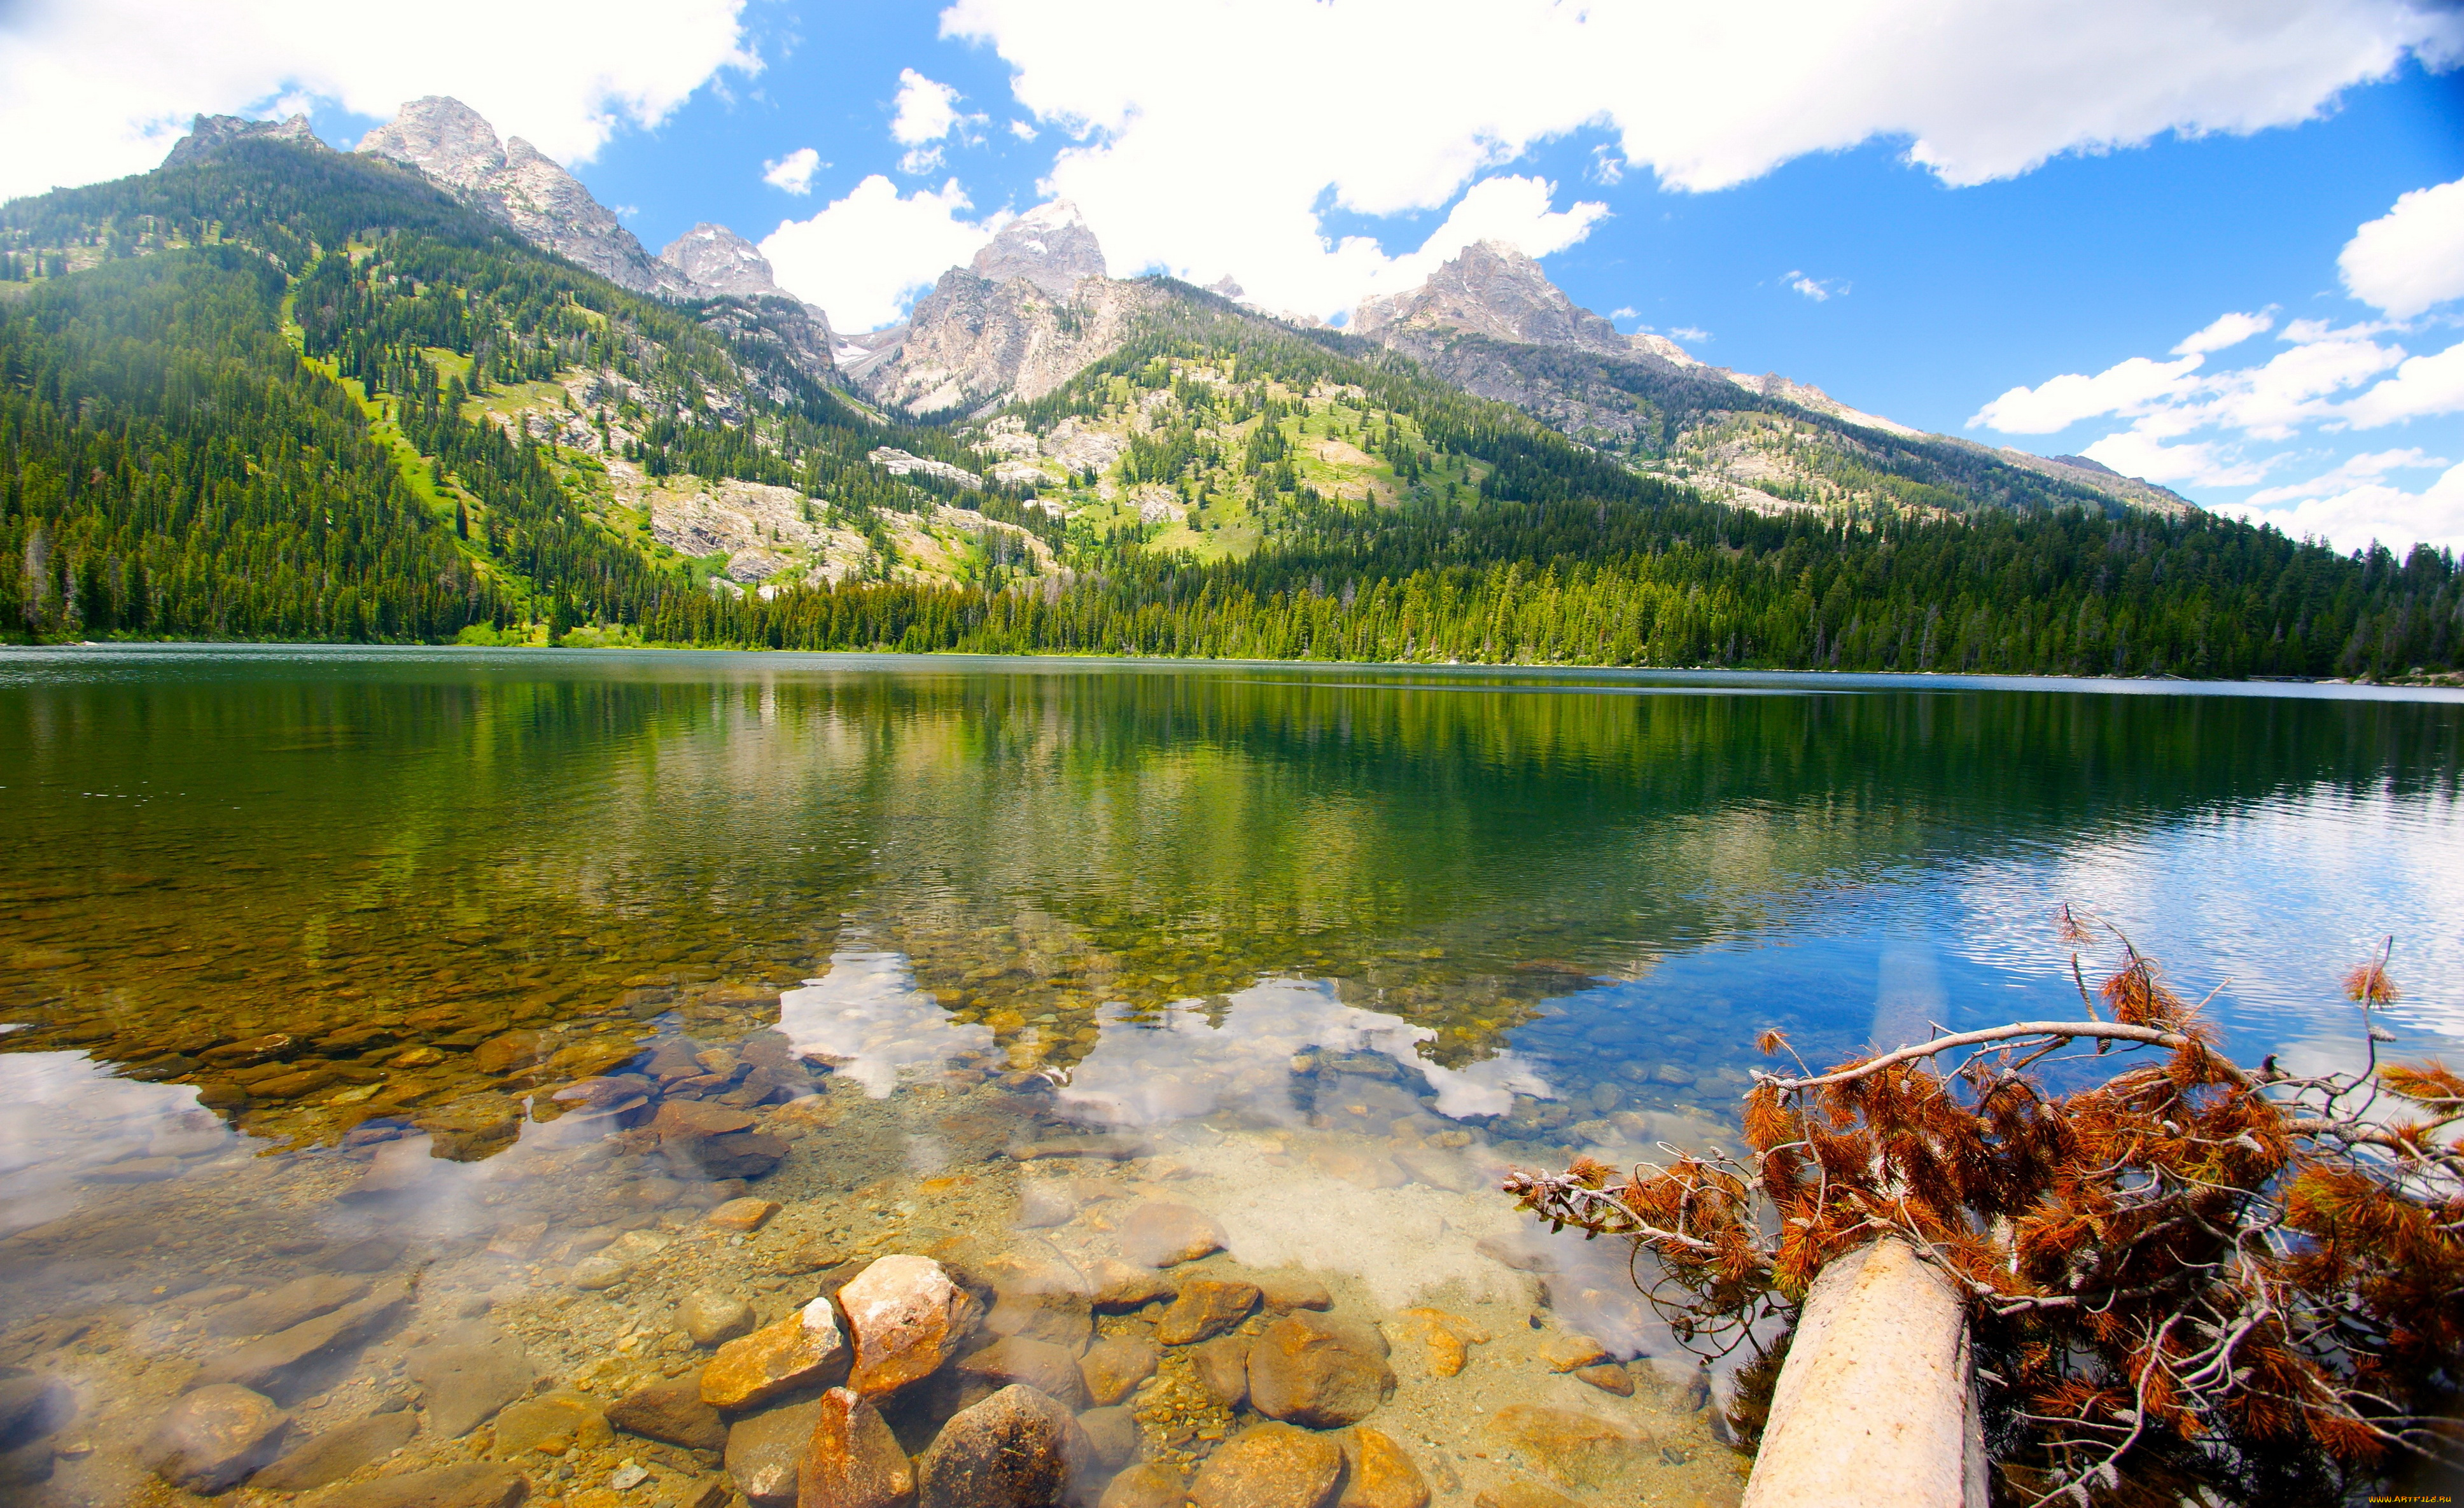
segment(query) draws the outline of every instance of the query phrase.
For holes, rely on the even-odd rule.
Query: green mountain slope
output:
[[[1126,343],[1045,396],[965,428],[891,426],[764,339],[758,305],[671,305],[629,293],[526,245],[391,164],[256,140],[181,167],[0,207],[0,270],[35,274],[0,292],[0,629],[22,637],[453,638],[1380,659],[2223,675],[2391,673],[2456,665],[2464,613],[2453,559],[2431,551],[2353,557],[2197,513],[2168,518],[1937,440],[1834,428],[1815,474],[1864,479],[1821,509],[1735,508],[1635,461],[1674,442],[1595,447],[1365,339],[1275,324],[1198,291],[1160,283]],[[1675,385],[1636,395],[1678,441],[1704,430]],[[1727,414],[1798,423],[1803,409],[1740,393]]]
[[[715,489],[791,496],[790,514],[817,547],[776,554],[781,571],[814,578],[829,546],[842,571],[915,577],[924,540],[949,539],[936,562],[996,575],[1032,563],[1058,527],[1007,497],[921,475],[900,478],[865,459],[883,444],[933,457],[962,454],[939,432],[889,429],[765,345],[734,300],[719,320],[630,294],[525,245],[391,164],[252,140],[197,164],[0,208],[11,269],[46,274],[0,291],[0,455],[7,466],[0,621],[21,634],[427,640],[592,625],[633,636],[667,598],[735,589],[730,553],[679,550],[649,526],[666,477],[696,473]]]

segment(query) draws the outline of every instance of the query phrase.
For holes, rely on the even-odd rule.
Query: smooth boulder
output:
[[[1343,1323],[1308,1311],[1298,1311],[1265,1325],[1252,1344],[1246,1366],[1251,1405],[1267,1417],[1321,1430],[1355,1424],[1381,1405],[1397,1382],[1387,1363],[1387,1345],[1374,1328]]]
[[[1067,1407],[1029,1387],[1014,1384],[951,1417],[916,1462],[918,1508],[1051,1508],[1062,1501],[1092,1455],[1091,1444]]]
[[[631,1434],[694,1450],[722,1451],[727,1439],[727,1425],[717,1410],[703,1400],[698,1373],[654,1382],[630,1393],[608,1409],[606,1416],[611,1427]]]
[[[1332,1439],[1280,1422],[1253,1426],[1229,1438],[1207,1458],[1188,1491],[1197,1508],[1318,1508],[1334,1495],[1343,1471],[1343,1453]]]

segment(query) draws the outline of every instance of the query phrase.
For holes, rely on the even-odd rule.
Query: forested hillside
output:
[[[671,305],[625,291],[517,241],[402,168],[274,142],[242,142],[199,164],[0,207],[0,631],[14,637],[511,641],[2084,673],[2385,675],[2460,663],[2464,601],[2453,557],[2427,550],[2355,557],[2206,514],[2162,516],[2051,479],[1999,508],[1868,487],[1856,506],[1760,513],[1726,506],[1355,338],[1281,326],[1174,284],[1131,342],[1051,394],[969,428],[900,426],[739,336],[759,309]]]

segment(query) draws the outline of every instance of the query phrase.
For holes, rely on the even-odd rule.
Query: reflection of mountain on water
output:
[[[1401,1018],[1343,1004],[1331,982],[1267,978],[1214,1002],[1193,1002],[1157,1012],[1110,1011],[1102,1040],[1072,1067],[1055,1099],[1074,1119],[1114,1126],[1149,1126],[1235,1109],[1256,1124],[1299,1126],[1309,1111],[1294,1100],[1291,1082],[1296,1057],[1311,1052],[1378,1055],[1428,1085],[1437,1114],[1451,1118],[1504,1115],[1517,1093],[1544,1097],[1551,1093],[1544,1081],[1511,1052],[1457,1070],[1427,1060],[1419,1049],[1438,1034]]]
[[[982,1026],[953,1023],[930,995],[917,991],[903,960],[896,953],[843,951],[832,955],[827,974],[781,994],[779,1029],[798,1055],[816,1054],[836,1060],[838,1075],[862,1084],[871,1099],[888,1098],[904,1073],[936,1069],[959,1052],[990,1052],[994,1035]]]
[[[182,655],[97,656],[0,689],[0,762],[18,772],[0,826],[17,860],[0,887],[14,931],[0,971],[11,1051],[80,1046],[146,1077],[211,1086],[252,1125],[305,1133],[607,1068],[661,1017],[691,1027],[767,1019],[794,980],[821,974],[851,912],[913,962],[914,984],[971,1040],[988,1035],[1014,1066],[1067,1068],[1100,1047],[1105,1001],[1152,1008],[1293,974],[1338,981],[1343,1003],[1433,1030],[1421,1058],[1463,1069],[1586,975],[1639,978],[1661,959],[1814,927],[1865,927],[1944,868],[2044,874],[2040,859],[2324,793],[2379,792],[2398,805],[2452,798],[2458,781],[2453,708],[2390,703],[1859,687],[1847,695],[1586,694],[1384,686],[1374,673],[1078,666],[986,670],[967,664],[666,656]]]

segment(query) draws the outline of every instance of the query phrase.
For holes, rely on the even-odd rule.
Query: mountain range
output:
[[[2074,457],[2039,457],[1918,431],[1782,377],[1737,374],[1578,306],[1511,245],[1469,245],[1413,290],[1363,301],[1340,330],[1259,310],[1229,277],[1206,291],[1162,276],[1116,278],[1084,217],[1064,202],[1019,214],[887,330],[848,334],[781,286],[758,248],[721,225],[699,224],[653,255],[563,167],[452,99],[428,97],[339,153],[305,123],[201,117],[155,173],[0,206],[0,396],[10,401],[7,614],[24,631],[323,638],[540,637],[862,645],[1988,668],[2315,673],[2453,653],[2453,562],[2353,560],[2207,514],[2173,493]],[[317,560],[280,532],[284,508],[341,494]],[[263,400],[184,407],[172,395],[244,373]]]

